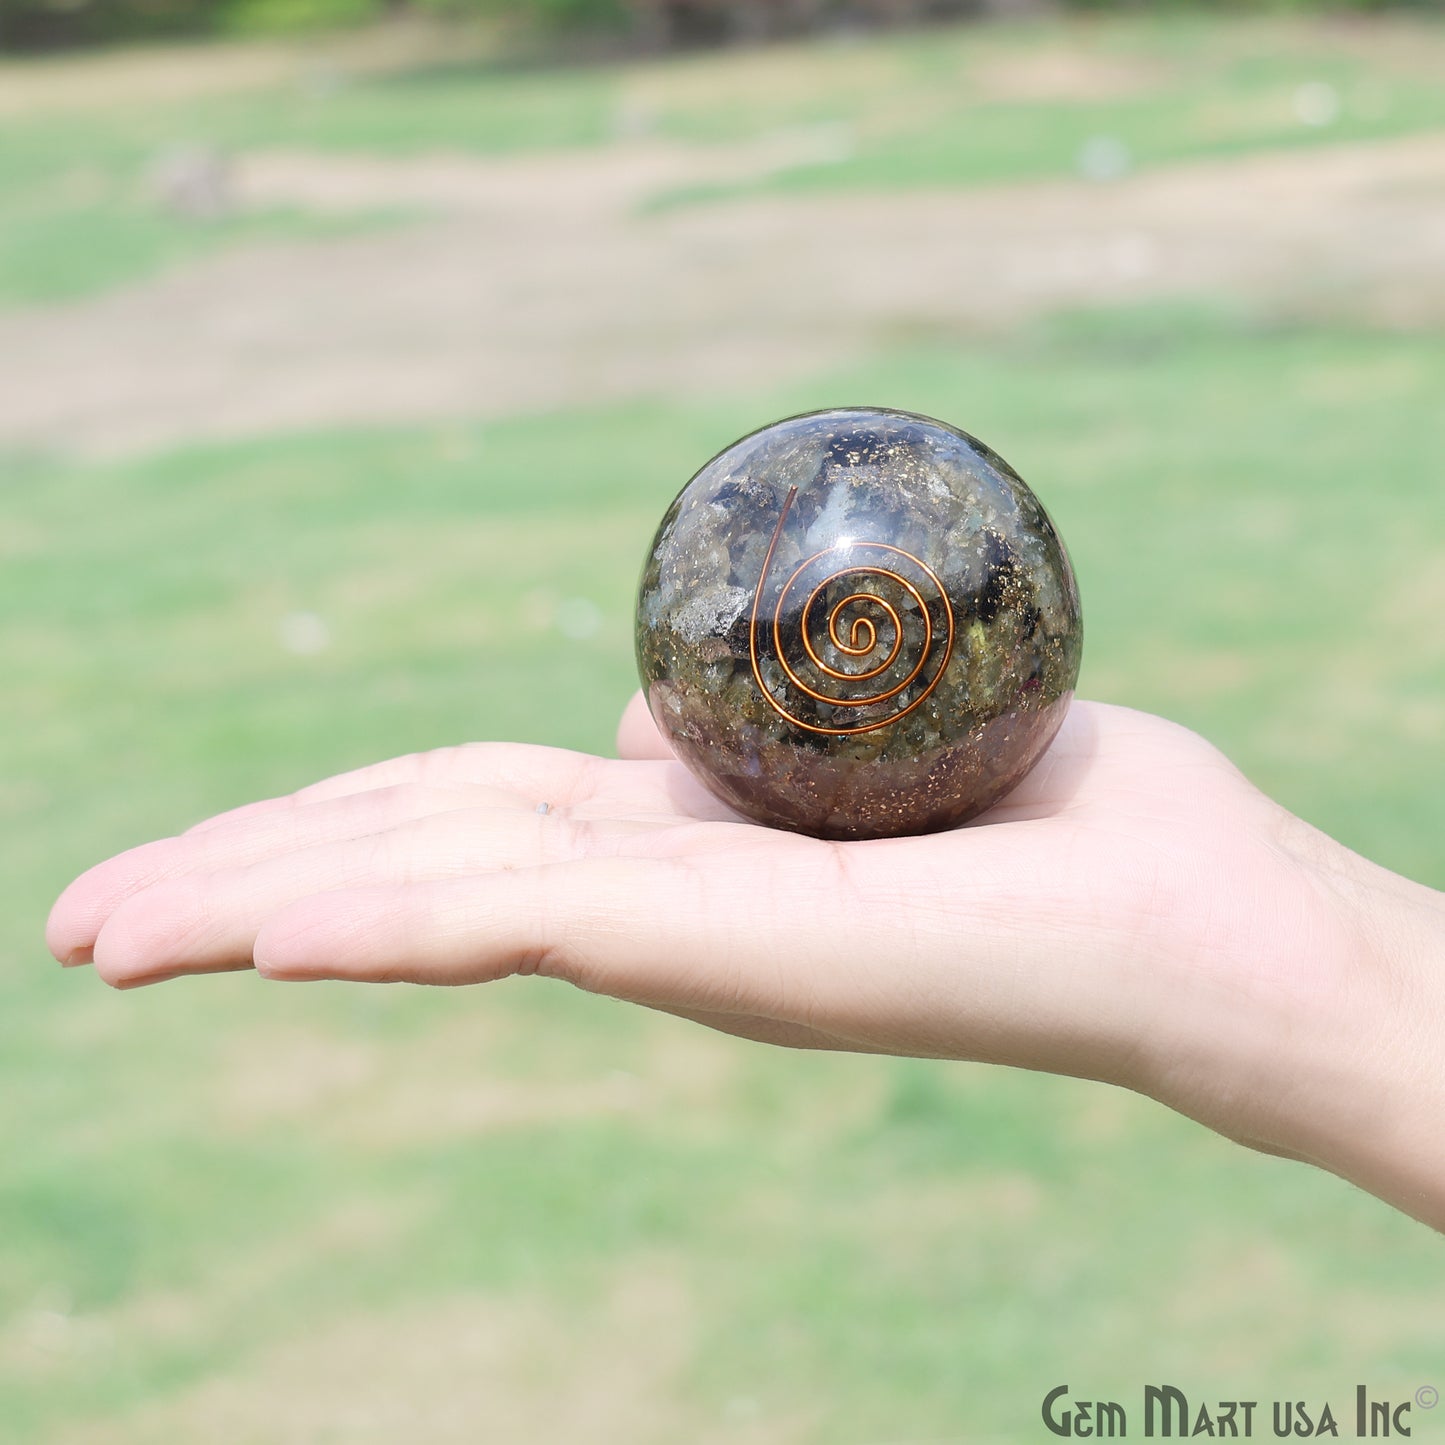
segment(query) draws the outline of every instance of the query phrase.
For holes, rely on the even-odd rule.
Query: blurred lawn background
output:
[[[532,980],[462,991],[273,986],[239,974],[121,995],[49,963],[40,932],[53,895],[89,863],[234,804],[396,753],[489,736],[605,751],[633,681],[630,614],[641,557],[666,502],[711,452],[775,415],[857,400],[935,413],[985,437],[1040,491],[1074,554],[1088,623],[1082,694],[1158,711],[1200,729],[1286,805],[1382,864],[1445,887],[1445,275],[1400,240],[1440,238],[1445,210],[1445,30],[1436,19],[1322,21],[1196,14],[1026,20],[552,69],[499,63],[484,32],[429,29],[0,63],[0,954],[1,958],[0,1442],[412,1442],[622,1445],[1038,1441],[1044,1392],[1129,1400],[1165,1380],[1202,1399],[1327,1399],[1344,1419],[1358,1381],[1396,1399],[1442,1378],[1444,1264],[1436,1237],[1330,1177],[1241,1151],[1122,1091],[974,1066],[774,1053]],[[923,196],[968,218],[1103,193],[1133,207],[1122,269],[1060,305],[1025,275],[1008,314],[968,318],[995,275],[941,273],[938,310],[899,309],[793,355],[758,350],[668,384],[666,356],[711,354],[716,338],[682,311],[653,333],[589,337],[600,359],[542,405],[428,406],[377,383],[339,406],[323,387],[272,424],[144,374],[169,347],[198,358],[239,345],[207,309],[227,277],[269,278],[276,288],[228,297],[242,317],[282,315],[227,376],[259,391],[287,358],[293,268],[361,255],[405,294],[412,244],[455,246],[478,269],[500,264],[503,232],[374,183],[348,206],[249,200],[234,178],[252,155],[303,156],[316,185],[362,160],[403,178],[444,152],[471,184],[560,161],[579,177],[666,157],[663,179],[596,236],[565,237],[547,306],[583,318],[598,304],[588,257],[684,220],[696,245],[818,206],[817,259],[871,265],[836,222]],[[1302,250],[1290,276],[1178,267],[1136,218],[1170,186],[1239,177],[1245,260],[1295,193],[1252,191],[1264,160],[1305,193],[1340,156],[1367,175],[1402,154],[1425,162],[1385,186],[1402,234],[1346,234],[1360,258]],[[154,426],[141,437],[112,425],[79,376],[48,430],[13,401],[101,341],[129,355]],[[715,158],[781,138],[784,162],[719,171]],[[563,325],[516,364],[568,374]],[[396,338],[404,364],[425,365],[425,336]],[[483,339],[502,313],[466,316]],[[389,347],[380,323],[354,345]]]

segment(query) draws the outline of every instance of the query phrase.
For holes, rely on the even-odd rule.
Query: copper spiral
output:
[[[750,625],[750,654],[755,681],[770,705],[790,722],[812,733],[841,736],[866,732],[889,725],[918,707],[938,684],[950,658],[954,640],[954,617],[944,586],[933,570],[911,553],[887,543],[851,539],[812,554],[799,563],[771,597],[770,573],[784,526],[798,489],[791,487],[774,529],[755,594]],[[799,716],[823,708],[849,710],[857,719],[846,723]],[[784,675],[771,686],[765,675],[766,662],[775,662]],[[837,655],[834,661],[823,654],[828,647]],[[846,586],[845,596],[832,595]]]

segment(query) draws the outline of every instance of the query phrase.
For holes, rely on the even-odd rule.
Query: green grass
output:
[[[780,138],[799,158],[746,186],[684,185],[652,199],[656,207],[717,199],[746,190],[891,189],[1076,174],[1087,142],[1102,138],[1136,167],[1264,149],[1386,138],[1445,126],[1445,88],[1438,84],[1445,28],[1425,19],[1382,26],[1362,39],[1317,21],[1240,20],[1228,27],[1185,16],[964,27],[738,55],[686,57],[606,67],[519,68],[481,59],[350,79],[313,66],[288,86],[181,101],[10,117],[0,131],[0,302],[48,301],[95,292],[260,233],[294,234],[329,225],[283,213],[200,224],[169,214],[152,199],[145,180],[157,159],[180,145],[202,145],[223,156],[276,147],[408,155],[439,149],[490,154],[601,146],[633,133],[701,145]],[[1302,122],[1295,106],[1300,87],[1331,86],[1339,113],[1320,126]],[[828,160],[806,161],[809,144],[833,152]],[[1036,74],[1040,54],[1065,75]],[[354,218],[352,226],[386,222],[384,216]]]
[[[1445,92],[1424,69],[1385,66],[1341,46],[1327,31],[1255,21],[1253,47],[1240,43],[1252,26],[1224,29],[1177,17],[1171,21],[1107,21],[1071,29],[1029,28],[896,40],[890,47],[809,67],[799,96],[782,83],[759,104],[730,109],[718,103],[727,83],[722,74],[696,87],[690,100],[681,86],[664,122],[667,132],[704,142],[808,125],[830,125],[835,153],[822,161],[785,167],[749,185],[682,187],[657,204],[678,204],[758,191],[872,190],[965,185],[1081,173],[1089,143],[1105,142],[1126,169],[1272,149],[1387,138],[1445,124]],[[1043,42],[1060,63],[1078,68],[1079,79],[1055,78],[1061,93],[1028,95],[1029,73],[1021,64]],[[1300,119],[1301,88],[1322,86],[1332,91],[1337,109],[1323,124]],[[1430,26],[1419,37],[1427,52],[1445,33]],[[1068,87],[1093,83],[1099,94],[1069,96]]]
[[[406,222],[409,218],[399,210],[324,219],[298,210],[278,208],[213,219],[194,219],[170,215],[150,201],[120,195],[110,200],[71,202],[55,205],[44,199],[29,207],[13,206],[0,233],[0,303],[38,304],[78,299],[143,278],[222,248],[249,242],[320,239]]]
[[[225,247],[258,241],[331,237],[409,220],[403,207],[333,217],[281,207],[224,212],[214,217],[185,215],[165,203],[157,172],[182,152],[211,150],[224,161],[230,154],[196,138],[179,117],[165,111],[138,116],[64,115],[0,123],[0,305],[41,304],[89,296],[143,278]]]
[[[446,1302],[551,1319],[551,1346],[582,1367],[611,1332],[627,1278],[661,1278],[682,1297],[690,1348],[668,1384],[690,1424],[792,1419],[814,1440],[1033,1439],[1038,1398],[1055,1383],[1125,1399],[1163,1378],[1210,1395],[1348,1397],[1357,1377],[1387,1388],[1437,1367],[1428,1330],[1443,1279],[1424,1231],[1327,1177],[1239,1151],[1141,1101],[1075,1082],[916,1062],[775,1055],[533,982],[461,994],[268,987],[239,976],[120,996],[46,966],[38,939],[45,903],[72,873],[110,850],[185,825],[203,813],[391,753],[473,737],[507,736],[602,749],[631,683],[631,590],[651,528],[674,490],[710,451],[769,415],[843,399],[910,405],[975,428],[1034,481],[1070,542],[1089,625],[1083,692],[1160,710],[1202,729],[1283,800],[1375,858],[1442,885],[1438,561],[1445,344],[1437,338],[1262,326],[1230,308],[1156,308],[1065,317],[989,347],[937,338],[789,388],[690,407],[655,403],[475,426],[279,438],[107,466],[15,459],[0,510],[0,668],[11,683],[0,734],[7,767],[0,1130],[17,1144],[0,1189],[0,1289],[23,1326],[57,1289],[69,1296],[75,1344],[0,1353],[0,1399],[19,1439],[58,1439],[68,1423],[108,1419],[118,1440],[171,1439],[219,1378],[286,1408],[277,1350],[306,1352],[358,1319],[411,1332]],[[280,619],[301,609],[326,619],[333,646],[301,658],[279,646]],[[557,603],[572,596],[599,609],[596,634],[573,641],[556,631]],[[509,1122],[453,1103],[533,1090],[543,1102]],[[523,1373],[508,1388],[540,1413],[548,1385]],[[406,1394],[411,1369],[399,1358],[382,1389]]]

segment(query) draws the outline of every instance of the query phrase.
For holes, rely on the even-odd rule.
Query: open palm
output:
[[[1010,796],[971,826],[928,836],[832,844],[739,821],[671,759],[637,698],[622,723],[619,760],[526,745],[479,743],[396,759],[231,812],[98,865],[68,887],[52,912],[47,941],[63,962],[92,962],[108,983],[124,988],[185,974],[253,967],[267,978],[476,984],[511,974],[540,973],[757,1039],[783,1044],[994,1061],[1106,1079],[1150,1092],[1239,1139],[1290,1152],[1290,1101],[1259,1060],[1258,1042],[1306,1009],[1337,1018],[1358,975],[1359,940],[1319,858],[1336,847],[1261,794],[1213,747],[1186,729],[1126,708],[1077,702],[1044,760]]]

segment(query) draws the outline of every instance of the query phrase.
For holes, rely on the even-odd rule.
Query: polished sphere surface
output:
[[[785,419],[742,438],[708,462],[682,490],[663,518],[646,561],[638,598],[636,636],[640,676],[651,713],[679,757],[723,802],[758,822],[836,840],[946,829],[982,812],[1016,785],[1042,755],[1064,718],[1079,672],[1082,635],[1078,589],[1065,547],[1038,499],[1006,462],[975,438],[941,421],[898,411],[845,407]]]

